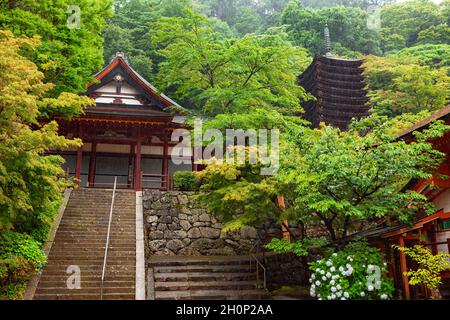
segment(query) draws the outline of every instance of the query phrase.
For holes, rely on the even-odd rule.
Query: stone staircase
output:
[[[262,283],[257,284],[256,269],[254,262],[251,267],[249,257],[245,256],[225,257],[204,256],[194,257],[158,257],[154,256],[149,259],[148,265],[149,275],[154,279],[149,289],[151,293],[149,298],[157,300],[247,300],[268,299],[269,296],[266,290],[260,288]]]
[[[101,298],[101,278],[112,194],[112,190],[108,189],[81,189],[73,190],[59,226],[50,251],[47,263],[40,278],[33,299],[44,300],[62,299],[73,300],[94,300]],[[136,249],[135,223],[136,215],[136,193],[131,190],[117,190],[115,199],[110,236],[110,240],[103,292],[103,299],[107,300],[118,299],[135,299]],[[79,266],[81,278],[81,289],[68,289],[66,282],[72,273],[66,273],[68,266]]]

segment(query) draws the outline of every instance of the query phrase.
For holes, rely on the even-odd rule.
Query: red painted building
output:
[[[418,216],[416,222],[412,225],[382,226],[365,232],[363,236],[386,253],[389,262],[390,272],[394,279],[397,288],[401,290],[402,297],[406,299],[422,299],[430,297],[430,291],[421,286],[411,286],[404,272],[416,268],[416,264],[398,250],[392,250],[392,244],[410,247],[418,244],[428,247],[435,254],[440,252],[445,253],[450,253],[450,179],[442,179],[441,174],[450,177],[450,131],[443,136],[432,141],[435,148],[447,156],[432,178],[412,181],[404,188],[414,190],[426,196],[430,202],[434,204],[435,213],[431,215],[422,214]],[[441,120],[450,126],[450,106],[437,112],[431,116],[399,134],[399,138],[410,142],[414,139],[413,132],[422,130],[428,127],[430,123],[436,120]],[[443,284],[440,289],[443,298],[450,298],[450,270],[442,272]]]
[[[175,129],[184,127],[183,108],[171,99],[160,92],[130,67],[124,54],[119,52],[106,68],[94,76],[98,82],[89,85],[86,94],[96,101],[96,106],[88,108],[85,114],[70,121],[57,118],[62,134],[69,138],[80,138],[83,142],[83,146],[76,150],[70,150],[60,153],[66,160],[64,167],[69,176],[75,177],[82,187],[110,187],[117,175],[118,187],[140,190],[142,188],[152,188],[169,189],[174,171],[192,170],[192,159],[190,150],[184,154],[183,164],[175,164],[170,156],[171,150],[177,142],[171,142],[171,134]]]

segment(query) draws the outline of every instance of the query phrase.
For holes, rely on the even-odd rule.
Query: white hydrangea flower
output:
[[[314,292],[310,292],[310,296],[312,297],[316,297],[315,293]]]
[[[314,275],[316,274],[312,274],[311,277],[313,280],[314,280],[316,276]]]
[[[335,280],[331,280],[330,283],[331,285],[335,285]]]
[[[336,295],[334,294],[331,295],[332,300],[336,299]]]
[[[316,287],[315,284],[312,284],[311,287],[313,289],[317,288]]]
[[[353,272],[353,268],[351,268],[347,270],[347,275],[351,275]]]
[[[333,286],[332,285],[331,290],[333,293],[337,291],[337,289]]]
[[[319,268],[317,268],[316,271],[318,273],[320,273],[321,269]]]
[[[388,298],[387,294],[383,294],[379,297],[383,300],[386,300]]]
[[[326,276],[322,276],[322,280],[325,281],[327,280]]]
[[[345,270],[344,269],[341,265],[338,270],[341,272]]]
[[[331,295],[327,296],[327,300],[331,300],[331,296],[329,296]]]
[[[337,253],[333,253],[332,256],[336,257],[337,255]]]
[[[320,274],[324,275],[325,273],[325,271],[324,270],[320,270]]]
[[[328,267],[332,266],[332,262],[329,260],[327,260],[326,264]]]
[[[365,296],[365,292],[363,290],[361,293],[360,291],[360,296],[363,297]]]
[[[321,284],[322,283],[318,280],[315,282],[316,286],[320,286]]]
[[[332,274],[329,272],[327,272],[326,276],[327,278],[331,278]]]
[[[334,266],[333,265],[330,269],[331,272],[334,272],[336,270]]]
[[[309,280],[309,283],[312,283],[313,279],[311,277]]]
[[[371,285],[368,286],[368,291],[373,291],[374,289],[375,288]]]
[[[342,292],[338,291],[337,293],[336,291],[336,296],[339,297],[343,296],[342,295]]]
[[[346,300],[346,298],[344,297],[342,297],[341,300]]]
[[[347,260],[350,260],[352,258],[349,256],[347,256]]]
[[[344,292],[343,294],[345,298],[349,298],[349,293],[348,292]]]
[[[335,287],[339,290],[341,290],[341,286],[339,284]]]
[[[322,300],[322,298],[318,298],[318,300]]]
[[[351,265],[347,263],[346,265],[347,269],[349,269],[353,267]]]

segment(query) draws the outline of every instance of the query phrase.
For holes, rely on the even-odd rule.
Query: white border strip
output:
[[[137,191],[136,194],[136,273],[135,277],[136,281],[135,286],[135,300],[145,300],[145,267],[144,232],[143,227],[144,223],[143,212],[143,206],[142,191]]]

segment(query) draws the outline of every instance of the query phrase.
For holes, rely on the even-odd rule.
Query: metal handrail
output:
[[[109,216],[109,220],[107,233],[107,237],[105,247],[105,251],[103,264],[101,282],[101,300],[103,300],[103,289],[104,281],[106,266],[108,251],[110,236],[110,232],[112,220],[112,216],[115,198],[116,189],[117,183],[117,176],[115,176],[114,183],[112,198]]]
[[[251,248],[249,252],[250,257],[255,261],[256,271],[257,283],[259,283],[259,267],[261,267],[263,271],[263,289],[267,289],[266,270],[266,268],[253,252],[259,245],[261,242],[261,240],[259,238],[258,240]],[[250,267],[252,264],[252,260],[250,260]]]

